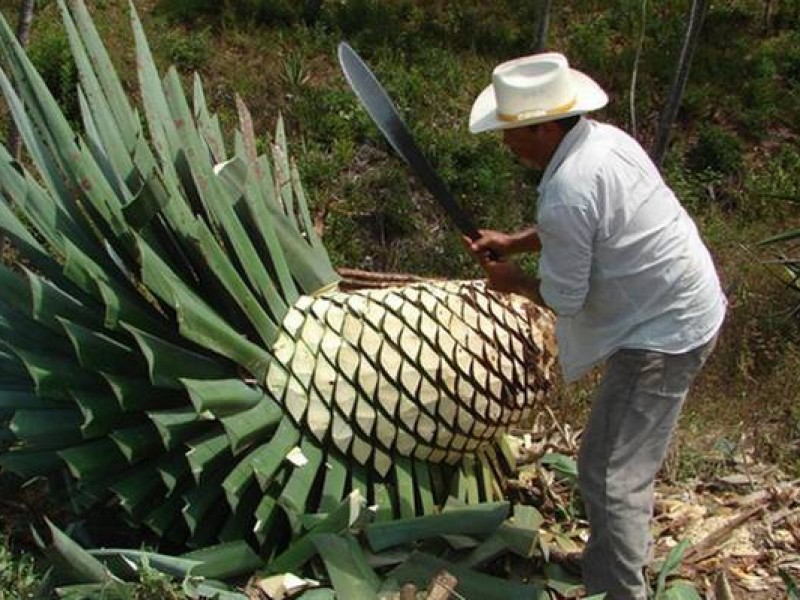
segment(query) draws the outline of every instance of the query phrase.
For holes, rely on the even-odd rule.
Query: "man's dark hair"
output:
[[[581,115],[575,115],[561,119],[555,121],[562,129],[563,133],[566,134],[579,122]]]
[[[563,134],[565,135],[571,131],[579,121],[582,115],[573,115],[573,116],[551,121],[553,123],[557,124],[561,129]],[[538,127],[542,123],[538,123],[531,125],[526,126],[531,129]]]

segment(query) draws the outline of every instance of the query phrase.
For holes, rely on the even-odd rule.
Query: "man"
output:
[[[652,516],[654,479],[663,460],[690,384],[712,350],[727,307],[710,254],[699,237],[697,229],[640,145],[620,129],[588,119],[583,114],[604,107],[608,97],[592,79],[569,67],[564,55],[548,53],[517,59],[496,67],[491,83],[476,100],[469,119],[472,133],[502,129],[504,142],[523,164],[543,171],[539,189],[536,226],[512,235],[486,230],[469,246],[480,260],[491,286],[499,290],[517,292],[550,307],[557,315],[556,332],[562,369],[568,383],[579,378],[598,363],[606,364],[583,435],[578,460],[580,489],[590,524],[590,537],[582,558],[582,571],[588,594],[606,592],[611,600],[646,599],[643,571],[650,544],[649,523]],[[506,258],[518,252],[540,252],[537,279],[526,274]]]

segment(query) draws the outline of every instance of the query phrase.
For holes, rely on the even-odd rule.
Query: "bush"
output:
[[[38,588],[40,576],[36,574],[33,559],[28,555],[15,556],[9,549],[10,543],[8,539],[0,539],[0,599],[6,598],[20,600],[34,598]]]
[[[316,15],[318,2],[307,0],[303,2],[295,2],[291,0],[162,0],[159,7],[170,17],[181,22],[190,23],[199,19],[213,21],[234,21],[239,23],[257,25],[291,25],[303,19],[309,20]]]
[[[211,45],[209,27],[186,32],[170,28],[165,37],[166,54],[170,62],[181,72],[190,72],[198,70],[205,66],[209,58]]]
[[[28,51],[28,55],[66,116],[74,124],[80,120],[80,109],[77,92],[78,78],[78,71],[71,54],[68,38],[57,18],[44,19],[43,28],[31,36],[31,41]]]
[[[743,160],[743,148],[740,139],[719,126],[705,123],[700,129],[697,141],[688,154],[688,166],[695,171],[711,170],[721,174],[733,174],[741,171]]]

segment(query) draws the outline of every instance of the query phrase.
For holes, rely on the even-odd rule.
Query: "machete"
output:
[[[446,185],[422,153],[390,98],[377,79],[355,51],[345,42],[340,42],[338,49],[338,58],[346,79],[362,105],[393,148],[404,160],[432,194],[459,230],[472,240],[478,239],[480,235],[470,216],[459,205]]]

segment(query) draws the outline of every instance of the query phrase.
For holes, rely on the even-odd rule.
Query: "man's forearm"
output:
[[[518,288],[515,293],[526,297],[534,303],[538,305],[546,308],[547,306],[540,293],[540,281],[538,278],[530,277],[525,277],[524,279],[520,279],[518,283]]]
[[[513,254],[530,252],[539,252],[541,248],[541,244],[536,226],[532,226],[532,227],[521,230],[519,232],[512,234],[513,242]]]

